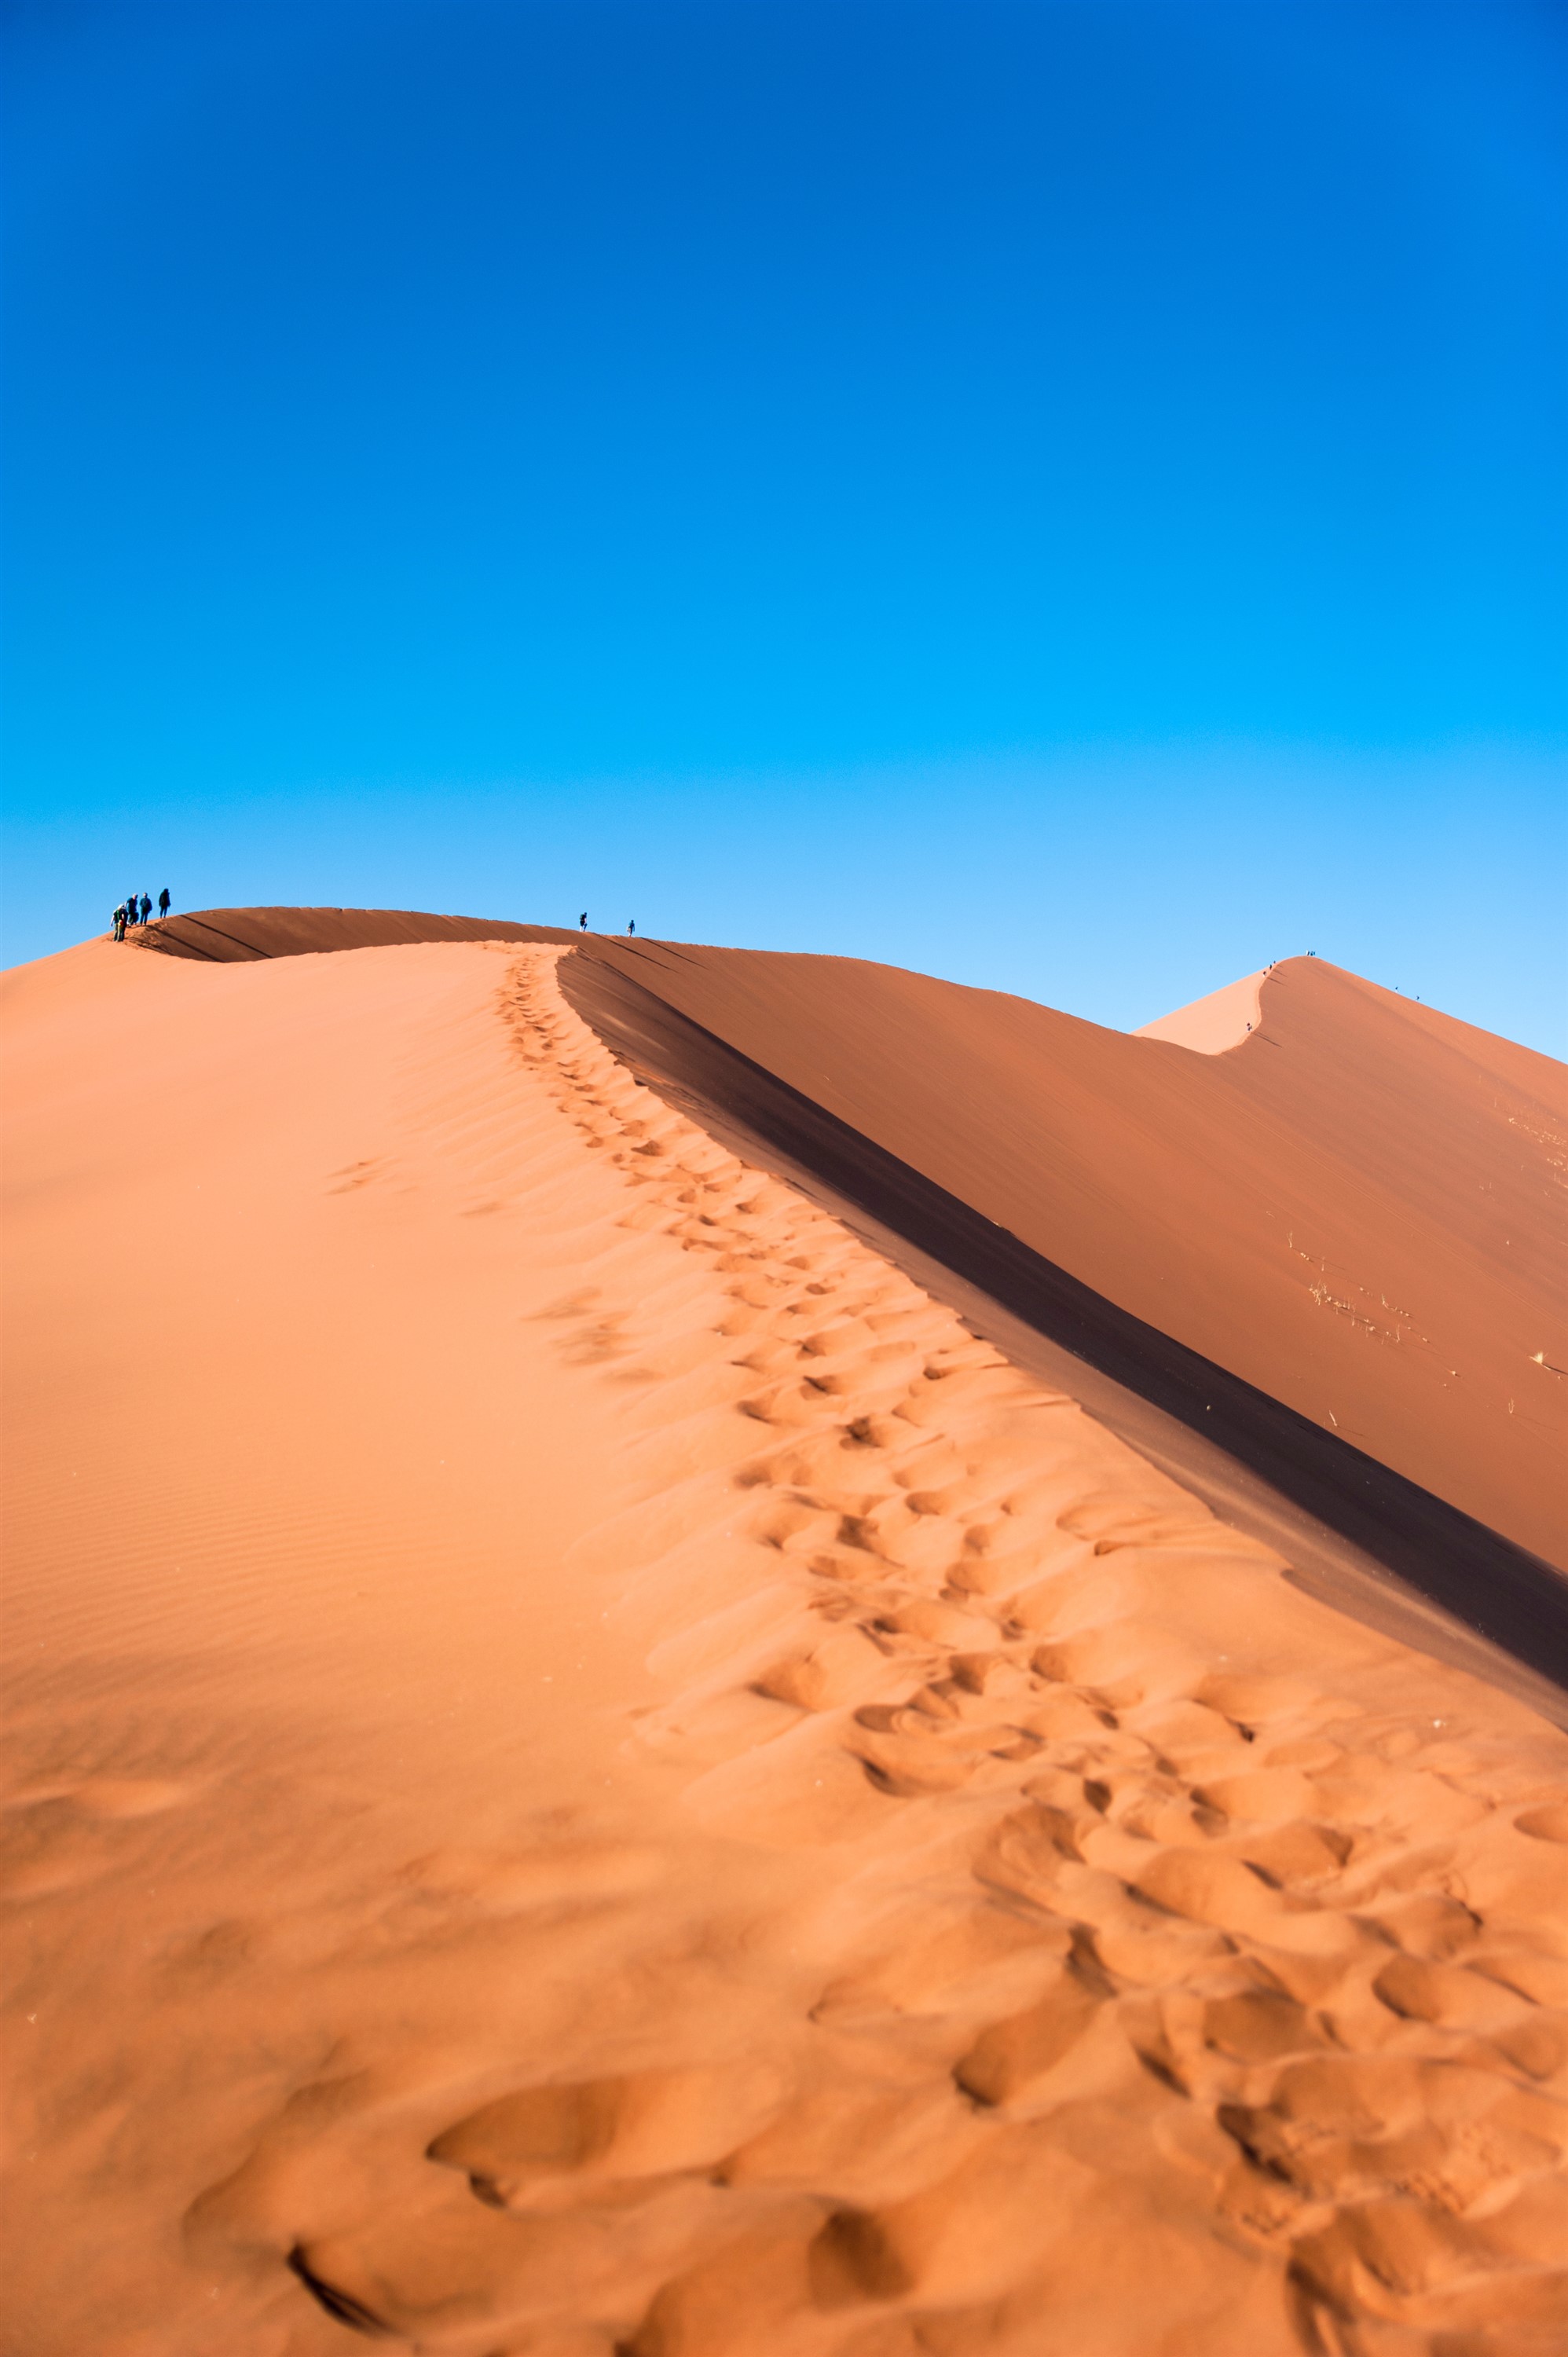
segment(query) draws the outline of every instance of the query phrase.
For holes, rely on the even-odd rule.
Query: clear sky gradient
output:
[[[26,959],[96,931],[132,883],[186,906],[280,900],[426,907],[714,940],[884,957],[1133,1026],[1274,957],[1308,948],[1556,1054],[1568,1051],[1563,956],[1568,723],[1566,16],[1555,8],[1447,5],[738,0],[32,5],[7,8],[5,956]]]

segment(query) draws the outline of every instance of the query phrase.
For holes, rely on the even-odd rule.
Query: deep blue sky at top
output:
[[[885,956],[1131,1024],[1278,954],[1309,947],[1561,1054],[1565,640],[1565,15],[1530,6],[873,0],[371,0],[151,6],[60,4],[6,9],[6,957],[34,955],[96,929],[133,879],[185,905],[277,899],[445,907],[726,940]]]

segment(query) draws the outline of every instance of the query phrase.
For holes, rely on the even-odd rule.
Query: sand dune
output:
[[[1524,1548],[1568,1572],[1568,1314],[1563,1228],[1568,1155],[1568,1076],[1555,1062],[1313,959],[1292,959],[1129,1038],[1025,1001],[858,962],[590,936],[581,960],[646,989],[1101,1297]],[[208,911],[202,920],[282,955],[295,948],[440,936],[470,920],[380,911]],[[1226,1052],[1191,1052],[1169,1029],[1191,1019]],[[539,928],[496,928],[509,939],[576,941]],[[1257,985],[1258,1027],[1234,1045],[1235,1014],[1250,1020]]]
[[[1041,1380],[1067,1388],[1112,1429],[1229,1521],[1286,1556],[1293,1579],[1377,1628],[1506,1685],[1553,1717],[1563,1715],[1568,1678],[1568,1585],[1554,1568],[1306,1417],[1116,1306],[1001,1226],[596,957],[573,956],[561,968],[565,996],[628,1068],[739,1152],[806,1192]]]
[[[135,956],[98,942],[7,978],[7,1580],[11,2341],[31,2355],[317,2357],[366,2336],[459,2357],[917,2357],[1552,2352],[1562,2347],[1568,2098],[1568,1739],[1514,1699],[1327,1609],[1286,1583],[1282,1560],[998,1350],[800,1192],[747,1164],[629,1076],[561,995],[554,947],[450,939],[329,957],[254,953],[235,962]]]
[[[1285,960],[1262,984],[1262,1026],[1229,1054],[1197,1055],[1166,1042],[1113,1033],[1030,1003],[850,961],[601,942],[593,952],[1108,1299],[1526,1548],[1568,1569],[1568,1486],[1562,1478],[1568,1316],[1563,1292],[1563,1207],[1568,1153],[1568,1076],[1559,1065],[1311,959]]]
[[[408,911],[318,908],[252,908],[189,912],[160,920],[131,936],[132,944],[181,957],[216,963],[252,962],[283,956],[435,942],[503,941],[567,943],[579,938],[574,932],[504,920]]]
[[[1169,1041],[1200,1054],[1219,1054],[1240,1045],[1262,1021],[1261,989],[1267,970],[1261,970],[1139,1028],[1134,1037]]]

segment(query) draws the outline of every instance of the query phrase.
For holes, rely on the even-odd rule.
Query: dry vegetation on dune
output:
[[[1568,2306],[1568,1739],[1514,1700],[1334,1614],[1061,1392],[1040,1386],[797,1190],[749,1167],[631,1079],[561,997],[552,948],[446,943],[212,971],[91,948],[17,983],[16,1082],[32,1109],[9,1227],[13,1341],[34,1372],[8,1437],[29,1459],[11,1528],[10,1915],[15,2346],[43,2357],[328,2357],[364,2336],[455,2357],[1550,2357]],[[170,1109],[136,1173],[123,1172],[115,1092],[130,1039]],[[105,1337],[94,1311],[130,1255],[158,1279],[147,1331]]]

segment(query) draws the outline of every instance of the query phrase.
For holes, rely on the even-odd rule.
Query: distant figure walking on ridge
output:
[[[161,919],[167,916],[171,905],[169,888],[166,887],[161,889],[158,900],[158,912]]]
[[[587,912],[585,911],[580,915],[579,921],[579,929],[585,931],[587,927]]]
[[[144,926],[149,921],[153,906],[150,895],[145,894],[141,895],[140,907],[140,921]]]
[[[628,935],[634,936],[636,931],[635,920],[628,920]]]
[[[113,910],[112,922],[114,940],[118,942],[123,942],[124,939],[127,919],[126,909],[124,904],[118,904]]]

